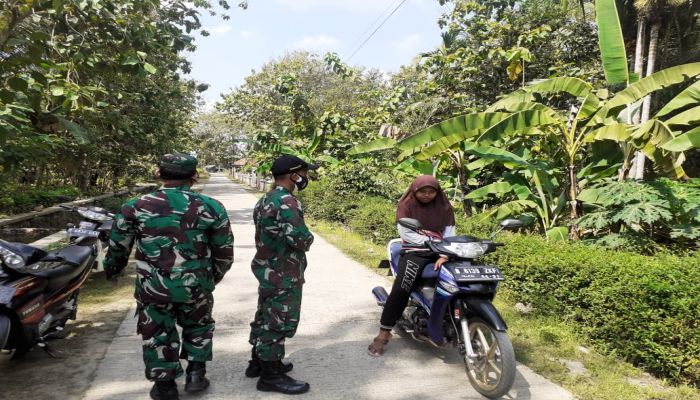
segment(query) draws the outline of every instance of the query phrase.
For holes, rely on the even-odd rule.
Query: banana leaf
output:
[[[664,121],[668,126],[693,126],[697,125],[700,121],[700,105],[697,106],[682,112]]]
[[[600,140],[611,140],[619,142],[624,142],[628,140],[632,134],[632,130],[629,125],[621,123],[613,123],[615,124],[606,125],[592,131],[585,136],[584,141],[589,143]]]
[[[538,110],[534,110],[527,110],[515,113],[497,123],[485,131],[477,140],[478,143],[485,142],[494,141],[513,133],[528,131],[531,128],[564,123],[556,114],[551,112]]]
[[[600,107],[600,101],[597,95],[592,93],[587,95],[583,101],[579,110],[577,113],[576,118],[579,121],[587,119],[596,113]]]
[[[611,84],[625,83],[629,81],[629,76],[625,46],[615,0],[595,0],[596,21],[598,26],[598,31],[599,45],[606,81]]]
[[[500,121],[509,116],[511,114],[498,112],[485,112],[481,113],[468,114],[448,119],[437,124],[431,126],[397,143],[397,147],[403,151],[411,150],[435,141],[447,136],[462,135],[463,139],[476,135],[478,131],[488,128]]]
[[[350,149],[347,154],[350,155],[357,155],[371,152],[376,151],[383,150],[394,147],[397,141],[392,138],[380,138],[373,141],[366,143],[360,144]]]
[[[498,181],[474,190],[464,197],[464,198],[477,200],[486,198],[490,195],[501,195],[510,192],[512,188],[509,182],[502,181]]]
[[[691,85],[680,93],[670,101],[656,114],[655,118],[661,117],[692,104],[696,104],[700,103],[700,80]]]
[[[484,213],[480,214],[480,218],[477,219],[481,221],[490,219],[494,217],[497,219],[502,219],[511,216],[515,216],[521,214],[524,210],[533,209],[537,209],[538,205],[534,202],[530,200],[514,200],[503,204]]]
[[[497,147],[487,146],[480,146],[474,143],[465,143],[465,152],[476,156],[482,158],[494,160],[496,161],[512,163],[521,166],[528,166],[530,165],[527,160],[515,154]]]
[[[572,77],[554,77],[556,78],[547,79],[525,87],[523,90],[530,93],[556,93],[565,92],[570,94],[575,97],[585,97],[589,95],[593,89],[590,84],[578,78]]]
[[[685,173],[682,167],[685,157],[682,153],[672,152],[663,149],[663,145],[674,139],[673,133],[668,126],[661,121],[653,119],[642,124],[632,135],[633,144],[643,153],[654,162],[656,169],[665,176],[678,179],[684,177]]]
[[[546,230],[546,236],[548,240],[553,241],[564,241],[568,240],[568,227],[554,227]]]
[[[522,89],[513,92],[509,94],[497,101],[491,105],[486,109],[487,112],[506,111],[511,112],[515,111],[513,107],[522,103],[530,103],[535,101],[533,94]]]
[[[642,79],[637,82],[630,85],[625,89],[618,93],[604,105],[608,112],[605,116],[619,108],[639,100],[649,94],[667,87],[693,79],[700,74],[700,62],[671,67],[657,72]],[[669,112],[678,108],[674,106]]]
[[[700,127],[696,127],[696,128],[684,133],[661,145],[662,149],[674,152],[680,152],[692,149],[693,148],[700,148]]]

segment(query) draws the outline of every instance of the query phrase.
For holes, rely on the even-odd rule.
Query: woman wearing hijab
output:
[[[398,231],[404,247],[420,245],[430,239],[439,239],[455,235],[455,219],[453,210],[447,198],[434,177],[429,175],[421,175],[414,180],[399,202],[396,217],[397,221],[402,218],[412,218],[417,220],[421,223],[422,229],[416,232],[397,224]],[[384,352],[384,348],[391,337],[391,330],[407,305],[410,294],[413,289],[425,266],[434,262],[436,271],[449,259],[445,257],[414,249],[410,251],[403,251],[399,259],[397,275],[384,307],[380,321],[380,331],[368,348],[369,355],[379,358]]]

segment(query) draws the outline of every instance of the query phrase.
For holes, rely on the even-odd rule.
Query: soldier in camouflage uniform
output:
[[[214,328],[212,313],[214,287],[231,267],[233,260],[233,238],[227,213],[221,203],[209,197],[191,191],[190,187],[196,180],[196,159],[190,155],[176,153],[163,156],[157,172],[164,185],[159,190],[127,201],[116,216],[105,261],[105,272],[109,280],[120,273],[127,264],[132,247],[136,243],[137,275],[135,293],[138,317],[137,332],[142,335],[146,378],[155,382],[150,394],[152,399],[178,399],[178,393],[174,379],[184,374],[179,359],[188,359],[185,390],[189,392],[204,390],[209,386],[204,362],[212,360],[212,340]],[[184,343],[181,348],[176,324],[182,327],[182,339]]]
[[[318,167],[293,156],[282,156],[273,163],[272,172],[275,178],[275,188],[263,196],[255,206],[253,217],[256,229],[255,239],[257,251],[252,263],[252,270],[259,283],[257,311],[251,324],[250,342],[253,347],[246,376],[251,377],[260,376],[256,389],[263,391],[275,391],[288,394],[295,394],[307,392],[310,384],[290,378],[286,373],[292,369],[292,365],[283,363],[285,339],[294,337],[299,321],[306,260],[305,252],[309,250],[314,238],[304,223],[302,206],[292,193],[295,189],[302,190],[308,184],[307,171]]]

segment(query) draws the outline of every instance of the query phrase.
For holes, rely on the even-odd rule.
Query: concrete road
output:
[[[300,326],[296,336],[287,341],[287,359],[294,362],[295,367],[290,376],[310,381],[311,391],[298,397],[310,399],[484,399],[468,384],[462,360],[455,348],[438,349],[395,335],[383,357],[373,358],[366,354],[366,348],[378,329],[379,310],[371,294],[371,289],[378,284],[390,288],[389,281],[350,259],[317,235],[309,257]],[[214,316],[217,322],[214,340],[214,360],[208,364],[208,375],[213,384],[205,394],[194,396],[184,394],[184,378],[178,382],[182,398],[235,399],[284,399],[286,395],[258,392],[255,388],[256,380],[243,376],[251,349],[247,342],[249,327],[256,305],[256,283],[249,266],[255,250],[252,210],[257,198],[219,174],[213,174],[202,192],[220,200],[228,209],[235,236],[235,264],[215,292]],[[91,400],[116,399],[147,399],[151,384],[144,379],[140,339],[136,334],[133,308],[125,318],[97,371],[85,398]],[[570,393],[533,372],[520,364],[514,387],[506,399],[559,400],[574,399]]]

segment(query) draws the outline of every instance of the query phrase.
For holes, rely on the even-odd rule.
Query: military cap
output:
[[[161,159],[159,166],[161,172],[165,172],[176,175],[190,177],[196,173],[197,159],[189,154],[181,153],[173,153],[169,154],[165,154]]]
[[[274,161],[271,171],[274,176],[278,176],[302,170],[314,170],[318,168],[317,165],[308,163],[298,157],[291,155],[282,155]]]

